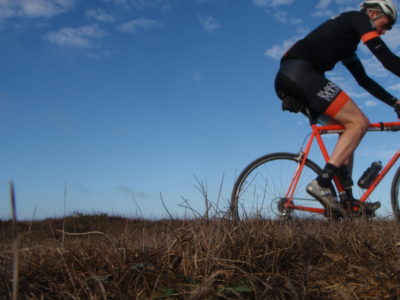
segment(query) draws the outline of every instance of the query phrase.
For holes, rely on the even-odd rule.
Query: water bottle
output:
[[[365,171],[358,181],[358,186],[364,189],[368,189],[372,183],[376,178],[379,172],[382,168],[382,163],[379,161],[375,161],[377,162],[373,162],[371,166]]]

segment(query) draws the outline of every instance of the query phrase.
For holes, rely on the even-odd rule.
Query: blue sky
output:
[[[273,82],[281,54],[296,40],[326,19],[344,10],[357,9],[360,1],[348,0],[123,0],[0,0],[0,140],[0,218],[10,217],[9,184],[12,179],[16,189],[18,216],[25,219],[62,216],[64,208],[64,191],[66,186],[66,212],[98,212],[155,218],[167,216],[160,197],[174,216],[183,216],[187,205],[201,213],[205,210],[203,198],[198,189],[197,179],[206,186],[210,200],[216,202],[222,185],[220,205],[225,205],[237,173],[252,160],[266,153],[278,151],[296,152],[309,129],[303,116],[280,112],[280,106],[273,89]],[[327,75],[350,94],[372,121],[395,120],[395,115],[390,108],[369,96],[359,88],[343,67],[339,65]],[[366,137],[357,152],[359,173],[373,160],[385,160],[399,145],[393,134]],[[395,95],[400,93],[398,79],[382,68],[361,44],[358,52],[369,74]],[[384,38],[395,53],[400,49],[399,29],[396,25]],[[381,200],[389,204],[389,193],[386,188]]]

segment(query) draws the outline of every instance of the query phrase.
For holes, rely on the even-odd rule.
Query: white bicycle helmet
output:
[[[364,8],[373,7],[379,7],[382,11],[385,14],[389,17],[390,17],[394,25],[396,23],[397,17],[397,8],[393,1],[391,0],[366,0],[360,5]]]

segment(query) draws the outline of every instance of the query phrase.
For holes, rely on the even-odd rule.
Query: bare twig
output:
[[[17,300],[18,299],[18,295],[19,273],[19,237],[17,225],[16,204],[14,185],[11,181],[10,186],[11,205],[12,215],[12,223],[14,239],[14,246],[13,253],[14,251],[13,272],[13,289],[12,298],[13,300]]]
[[[137,202],[135,195],[132,190],[131,192],[131,196],[134,203],[139,213],[141,218],[144,218],[144,215],[140,207]]]
[[[194,176],[196,180],[198,185],[196,186],[195,184],[195,188],[203,195],[205,203],[205,213],[204,215],[207,221],[209,221],[209,212],[210,206],[208,196],[207,187],[207,183],[208,182],[204,183],[197,178],[197,176]]]
[[[64,253],[65,234],[65,226],[66,212],[66,208],[67,192],[67,185],[65,182],[64,193],[64,206],[63,219],[62,236],[62,253]]]
[[[34,220],[37,208],[37,204],[36,203],[35,207],[31,220],[28,231],[29,234],[31,231],[32,225]]]
[[[191,207],[190,203],[189,205],[189,200],[185,198],[181,197],[181,198],[184,202],[184,204],[180,204],[179,206],[189,210],[192,211],[193,214],[195,218],[197,218],[195,217],[201,218],[201,214],[198,211]]]
[[[161,192],[160,193],[160,197],[162,204],[169,216],[172,221],[174,219],[172,215],[165,204],[163,200],[163,198]]]
[[[219,190],[217,200],[216,206],[215,210],[218,215],[219,203],[222,196],[222,192],[224,181],[225,174],[223,174]]]
[[[93,276],[89,278],[89,280],[92,279],[94,280],[99,284],[103,299],[106,300],[107,300],[107,294],[103,284],[99,278],[95,276]]]
[[[105,237],[111,244],[112,245],[115,247],[115,245],[112,239],[106,234],[102,232],[98,231],[84,232],[78,233],[66,232],[63,230],[56,230],[57,232],[61,232],[65,235],[70,236],[76,236],[93,235],[101,235]]]
[[[70,271],[68,265],[65,260],[64,257],[64,256],[60,249],[58,248],[57,250],[61,258],[62,262],[65,267],[67,271],[67,273],[69,277],[70,281],[75,293],[76,293],[77,289],[75,284],[74,281],[74,280]]]

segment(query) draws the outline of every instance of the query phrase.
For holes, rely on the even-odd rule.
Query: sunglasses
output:
[[[372,21],[374,21],[384,16],[387,16],[387,19],[390,21],[383,25],[382,26],[386,31],[391,30],[393,25],[394,25],[392,21],[388,16],[383,13],[381,13]]]

